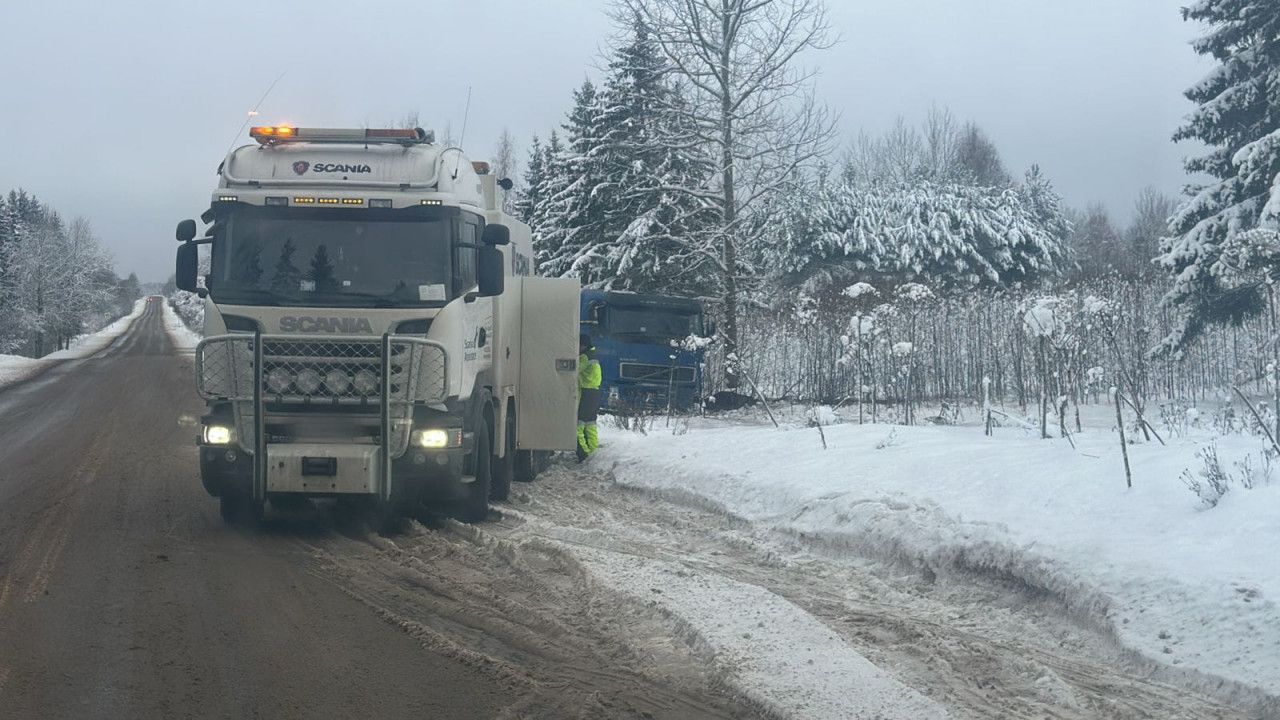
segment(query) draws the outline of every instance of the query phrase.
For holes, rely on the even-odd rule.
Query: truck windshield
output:
[[[449,298],[451,274],[450,253],[456,220],[432,208],[397,210],[267,207],[239,205],[219,211],[214,233],[211,293],[217,302],[260,305],[350,307],[422,307],[443,305]]]
[[[701,314],[696,312],[683,312],[672,309],[615,307],[610,307],[607,316],[607,333],[619,339],[636,342],[652,342],[665,343],[670,340],[684,339],[692,334],[702,335]]]

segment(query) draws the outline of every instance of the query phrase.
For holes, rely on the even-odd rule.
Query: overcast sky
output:
[[[488,156],[503,126],[516,135],[523,160],[529,136],[559,124],[570,105],[570,91],[587,76],[598,77],[601,49],[610,30],[606,0],[424,0],[415,3],[347,2],[86,2],[45,1],[7,4],[0,27],[0,192],[22,186],[69,217],[87,216],[116,257],[118,271],[160,282],[172,272],[174,223],[203,211],[216,184],[215,169],[232,143],[248,142],[239,127],[274,79],[285,73],[261,107],[260,122],[323,126],[380,125],[417,110],[423,126],[460,135],[469,86],[473,93],[464,146],[474,156]],[[1179,3],[1160,0],[829,0],[830,19],[842,38],[836,48],[804,58],[819,71],[818,94],[842,116],[841,130],[851,139],[861,128],[879,134],[900,115],[915,123],[935,103],[985,128],[1015,175],[1038,162],[1071,206],[1103,201],[1123,223],[1138,191],[1147,184],[1176,195],[1184,181],[1180,158],[1195,149],[1172,144],[1168,138],[1192,107],[1180,94],[1212,67],[1187,44],[1200,30],[1180,20]]]

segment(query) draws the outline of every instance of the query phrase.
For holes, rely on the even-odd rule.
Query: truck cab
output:
[[[692,298],[589,289],[584,289],[580,294],[581,330],[592,338],[602,370],[602,410],[613,412],[686,411],[697,407],[702,396],[703,337],[710,334],[701,301]]]
[[[207,408],[198,440],[202,480],[207,491],[221,500],[224,517],[261,516],[265,503],[296,496],[370,499],[391,517],[427,501],[471,522],[484,519],[490,499],[505,499],[511,479],[533,479],[537,454],[574,447],[574,359],[576,355],[577,281],[532,277],[530,228],[497,209],[498,180],[455,148],[442,147],[422,129],[337,129],[266,126],[250,130],[256,144],[235,148],[219,167],[219,183],[203,219],[207,232],[197,240],[194,220],[178,224],[177,287],[201,294],[205,303],[204,339],[196,351],[196,382]],[[197,246],[209,246],[209,273],[197,279]]]

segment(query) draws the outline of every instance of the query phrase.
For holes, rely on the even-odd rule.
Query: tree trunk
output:
[[[722,0],[722,43],[720,56],[719,81],[721,92],[721,149],[723,200],[723,233],[722,244],[724,272],[726,356],[737,353],[739,338],[738,328],[737,265],[734,229],[736,222],[736,206],[733,145],[734,141],[731,97],[732,89],[730,76],[732,57],[729,39],[732,33],[731,20],[731,0]],[[739,356],[737,362],[730,364],[726,373],[726,385],[731,389],[738,387],[740,380],[736,365],[742,361]]]

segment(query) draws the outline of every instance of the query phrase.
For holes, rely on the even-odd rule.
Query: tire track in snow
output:
[[[1061,619],[1059,607],[1027,595],[1024,588],[993,583],[947,584],[905,575],[897,567],[876,566],[849,556],[836,559],[812,556],[801,539],[764,533],[697,498],[675,505],[644,490],[624,488],[591,476],[584,469],[555,468],[531,490],[516,492],[502,522],[491,530],[514,544],[532,536],[563,544],[571,554],[602,552],[633,557],[638,563],[675,564],[691,573],[714,574],[762,588],[800,607],[882,667],[890,667],[902,681],[945,705],[957,717],[1144,718],[1241,718],[1245,715],[1186,690],[1150,681],[1143,665],[1108,641]]]

